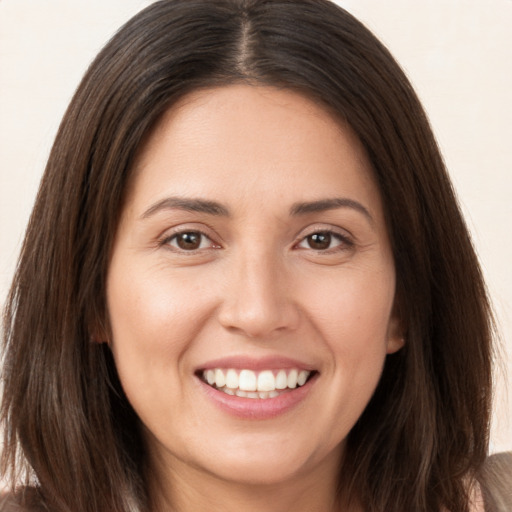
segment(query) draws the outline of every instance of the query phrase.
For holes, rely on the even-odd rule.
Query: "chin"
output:
[[[210,473],[220,479],[245,486],[265,486],[280,485],[289,481],[293,481],[305,470],[302,461],[294,461],[287,458],[286,457],[270,457],[264,460],[260,457],[248,458],[238,458],[223,460],[209,468]]]
[[[203,459],[203,468],[212,475],[223,480],[242,485],[266,486],[279,485],[295,481],[302,476],[314,473],[327,462],[330,467],[339,467],[341,456],[342,446],[335,448],[325,446],[320,449],[310,446],[306,443],[298,443],[297,435],[290,434],[286,440],[281,439],[253,438],[249,443],[233,439],[226,451],[220,450],[208,459]]]

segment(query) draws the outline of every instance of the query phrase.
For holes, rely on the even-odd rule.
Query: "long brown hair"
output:
[[[89,68],[64,116],[40,187],[4,315],[4,394],[1,412],[6,441],[1,464],[14,483],[35,483],[42,502],[52,510],[82,512],[143,510],[147,507],[143,446],[136,415],[123,394],[108,346],[90,341],[97,330],[109,331],[104,291],[110,253],[124,194],[137,151],[163,112],[179,98],[195,89],[243,81],[293,89],[307,95],[350,124],[367,150],[383,200],[397,270],[397,306],[406,331],[406,348],[388,357],[380,383],[368,407],[349,435],[344,465],[340,470],[340,485],[360,496],[367,512],[453,511],[468,511],[468,484],[486,457],[490,406],[492,319],[480,268],[437,146],[423,110],[406,77],[384,46],[360,23],[342,9],[325,0],[161,0],[135,16],[108,43]]]

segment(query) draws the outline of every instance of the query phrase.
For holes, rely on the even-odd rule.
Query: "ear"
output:
[[[386,346],[386,353],[391,354],[396,352],[402,348],[405,344],[404,331],[403,325],[399,315],[396,307],[394,307],[389,323],[388,328]]]

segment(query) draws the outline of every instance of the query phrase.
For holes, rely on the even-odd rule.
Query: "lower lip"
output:
[[[318,373],[311,378],[302,386],[283,393],[275,398],[261,399],[255,399],[240,397],[233,395],[229,395],[214,388],[198,378],[201,389],[214,404],[229,414],[240,418],[256,420],[261,420],[274,418],[287,412],[297,406],[305,400],[318,376]]]

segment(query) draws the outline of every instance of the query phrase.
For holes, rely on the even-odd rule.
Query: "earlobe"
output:
[[[396,337],[392,337],[388,338],[387,346],[386,350],[387,354],[391,354],[396,352],[400,350],[405,344],[405,340],[403,336],[400,336]]]
[[[394,314],[390,320],[388,331],[386,349],[386,354],[391,354],[396,352],[400,350],[405,344],[404,330],[401,322],[398,315]]]

